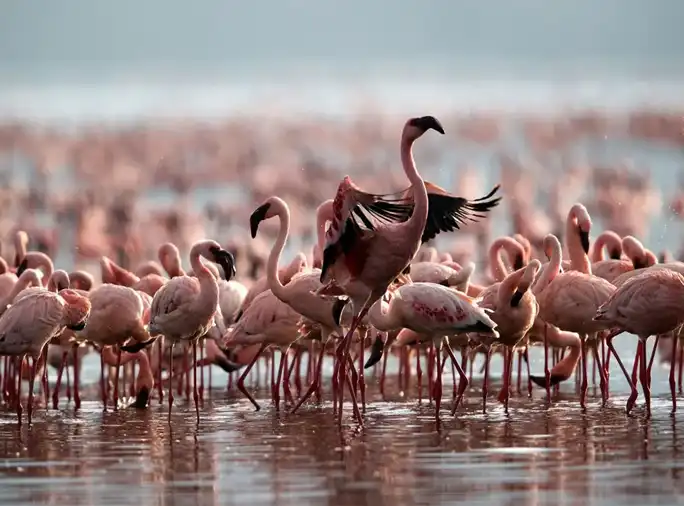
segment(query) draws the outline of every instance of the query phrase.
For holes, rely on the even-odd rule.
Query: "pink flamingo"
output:
[[[612,339],[623,332],[628,332],[638,336],[639,341],[635,361],[635,369],[640,363],[640,380],[646,402],[647,416],[651,415],[650,396],[650,376],[652,361],[647,366],[646,343],[649,336],[669,333],[678,330],[684,323],[684,313],[682,305],[684,298],[684,276],[672,270],[661,268],[644,270],[627,281],[613,293],[611,297],[597,309],[594,319],[616,330],[612,331],[607,338],[608,346],[616,358],[631,388],[631,394],[627,401],[626,412],[630,412],[637,398],[637,390],[612,344]],[[671,368],[669,381],[672,394],[673,412],[676,408],[676,398],[674,376],[674,368]],[[673,348],[676,349],[676,339],[673,339]]]
[[[200,256],[223,267],[226,276],[230,277],[235,274],[234,257],[227,251],[223,250],[217,242],[210,240],[204,240],[194,244],[190,252],[190,263],[196,276],[178,276],[171,279],[155,293],[151,306],[149,328],[150,335],[162,335],[170,341],[169,358],[171,371],[173,364],[173,344],[183,341],[191,341],[193,348],[193,362],[197,364],[197,340],[205,335],[214,324],[214,316],[218,306],[219,298],[218,287],[215,275],[200,261]],[[197,369],[193,368],[193,398],[196,410],[197,421],[199,424],[199,410],[197,384]],[[171,422],[171,410],[173,403],[172,388],[169,388],[169,404],[168,421]]]
[[[514,347],[520,345],[533,325],[539,311],[538,304],[535,297],[529,289],[541,267],[541,263],[537,260],[532,260],[528,265],[520,268],[506,277],[498,286],[495,297],[490,297],[479,305],[492,311],[491,318],[497,325],[499,336],[495,344],[503,346],[505,350],[504,359],[503,385],[500,398],[504,404],[505,412],[508,413],[508,402],[510,395],[510,384],[512,373]],[[487,354],[483,392],[483,410],[486,402],[489,354]]]
[[[496,192],[498,186],[484,198],[471,202],[465,199],[451,196],[439,188],[424,181],[418,172],[412,154],[412,144],[430,128],[444,134],[442,126],[433,116],[408,119],[404,127],[400,145],[401,163],[412,186],[398,198],[391,199],[363,192],[346,176],[339,186],[334,201],[334,219],[327,233],[327,239],[323,254],[321,282],[349,296],[354,314],[351,325],[337,352],[337,365],[342,384],[346,383],[347,359],[352,336],[360,322],[373,304],[380,299],[390,285],[408,266],[421,244],[433,238],[441,231],[457,229],[469,220],[473,221],[498,204],[500,199],[487,200]],[[378,225],[372,224],[366,212],[384,222]],[[341,425],[342,409],[340,405],[339,420]],[[428,194],[428,184],[431,191],[431,199]],[[344,400],[340,394],[340,404]]]
[[[615,290],[615,287],[603,279],[574,270],[560,273],[561,257],[561,244],[554,235],[550,234],[544,238],[544,249],[550,252],[551,259],[543,271],[533,289],[540,307],[539,315],[542,320],[563,330],[579,333],[582,341],[582,358],[583,374],[581,388],[580,405],[584,409],[587,387],[586,339],[588,335],[593,335],[610,327],[604,323],[593,319],[599,306],[605,303]],[[599,368],[604,403],[606,399],[605,387],[606,383],[604,368]],[[598,352],[593,345],[594,357],[598,362]],[[575,248],[580,245],[574,242],[568,248]],[[586,266],[590,268],[587,259]]]
[[[392,291],[387,312],[383,311],[381,299],[375,302],[369,311],[369,320],[376,329],[383,331],[391,331],[404,328],[431,338],[440,351],[443,343],[460,377],[459,389],[456,405],[459,403],[468,384],[468,380],[453,352],[445,336],[470,332],[476,332],[497,337],[496,324],[487,313],[487,310],[481,308],[468,296],[451,288],[431,283],[412,283],[400,287]],[[433,394],[436,405],[436,420],[438,424],[442,392],[442,373],[445,361],[440,359],[442,353],[438,353],[437,376]]]
[[[252,237],[256,236],[259,225],[262,221],[275,217],[279,217],[280,223],[279,233],[268,259],[266,273],[270,289],[279,300],[291,306],[297,313],[321,326],[321,340],[324,345],[333,333],[341,335],[342,331],[339,325],[341,313],[347,301],[336,298],[326,299],[317,296],[314,292],[321,288],[320,273],[318,269],[296,275],[284,286],[278,278],[278,263],[288,237],[290,225],[290,214],[287,204],[281,199],[277,197],[270,197],[266,202],[257,208],[250,217],[250,224]],[[317,367],[312,384],[293,410],[294,411],[310,397],[319,386],[325,348],[323,344],[318,360]]]
[[[88,299],[71,290],[63,290],[57,294],[46,290],[34,293],[11,305],[0,319],[0,355],[20,356],[19,383],[21,379],[24,360],[27,355],[32,356],[32,373],[29,377],[28,422],[31,423],[34,383],[38,361],[46,344],[66,328],[77,330],[84,328],[90,312],[90,303]],[[17,403],[18,424],[21,424],[22,407],[18,388]]]
[[[316,221],[317,241],[313,248],[313,261],[312,266],[315,268],[321,268],[323,260],[322,255],[322,248],[325,241],[326,227],[328,222],[332,222],[334,216],[333,209],[333,199],[328,199],[320,204],[316,213]]]
[[[621,237],[615,232],[611,230],[606,230],[599,235],[594,241],[593,247],[591,253],[591,258],[592,264],[606,260],[604,253],[604,249],[608,251],[608,259],[615,260],[621,260],[623,249]]]

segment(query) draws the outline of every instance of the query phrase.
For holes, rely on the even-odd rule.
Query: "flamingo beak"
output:
[[[431,116],[424,116],[419,118],[414,118],[411,122],[412,126],[414,126],[420,129],[424,132],[430,129],[432,129],[438,132],[444,136],[445,132],[441,124],[435,117]]]
[[[518,307],[522,298],[524,294],[525,293],[519,292],[521,291],[516,291],[513,295],[510,303],[512,308],[513,307]]]
[[[226,250],[221,250],[217,257],[217,263],[221,266],[225,276],[226,281],[230,281],[237,273],[235,263],[235,259],[232,253]]]
[[[19,277],[28,267],[28,258],[24,258],[18,266],[16,272],[16,276]]]
[[[78,323],[72,326],[68,326],[69,329],[75,331],[81,331],[86,327],[88,318],[86,317],[85,319]]]
[[[266,216],[270,207],[270,203],[266,203],[259,207],[251,214],[250,219],[250,229],[252,238],[255,238],[258,230],[259,224],[266,219]]]
[[[580,229],[579,232],[582,248],[585,254],[588,254],[590,245],[589,232],[586,232]]]
[[[367,369],[373,366],[379,362],[383,355],[384,347],[384,343],[382,339],[378,336],[377,336],[371,347],[370,355],[368,359],[364,365],[364,369]]]

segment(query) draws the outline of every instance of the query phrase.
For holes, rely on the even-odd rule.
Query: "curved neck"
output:
[[[374,303],[369,311],[368,316],[370,323],[379,331],[389,332],[402,326],[395,322],[390,310],[384,313],[382,307],[383,301],[380,299]]]
[[[583,250],[579,234],[579,230],[577,222],[577,217],[572,211],[568,216],[566,223],[566,241],[572,269],[587,274],[591,274],[591,265],[588,256]]]
[[[54,265],[52,261],[49,256],[41,252],[33,251],[26,254],[25,258],[27,261],[27,267],[36,269],[39,268],[43,271],[45,284],[47,284],[54,271]]]
[[[318,207],[316,220],[317,240],[317,244],[321,252],[324,248],[326,239],[326,226],[329,221],[333,221],[333,199],[329,199],[324,202]]]
[[[413,156],[412,148],[415,139],[405,134],[402,137],[400,147],[401,161],[406,175],[412,186],[414,202],[414,208],[412,214],[407,223],[416,228],[420,228],[421,233],[425,226],[428,214],[428,197],[424,182],[417,170]]]
[[[280,223],[279,233],[268,258],[266,272],[267,280],[269,287],[275,296],[282,300],[288,298],[283,285],[279,278],[278,271],[278,266],[279,260],[287,240],[290,224],[290,216],[289,209],[285,206],[278,206],[277,213]]]
[[[196,243],[191,249],[189,256],[190,258],[190,262],[193,273],[199,280],[206,279],[210,279],[214,281],[216,280],[210,270],[200,261],[201,251],[203,247],[201,243]]]
[[[534,285],[532,290],[535,295],[538,294],[559,274],[562,261],[562,256],[560,244],[556,238],[551,244],[551,258],[548,263],[544,265],[542,272]]]
[[[33,269],[29,269],[23,272],[14,285],[10,293],[7,297],[7,304],[11,304],[16,296],[25,289],[31,287],[42,287],[42,281],[37,271]]]

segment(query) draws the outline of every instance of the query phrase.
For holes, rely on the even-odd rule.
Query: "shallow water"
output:
[[[171,428],[167,423],[166,408],[153,399],[148,410],[125,409],[103,412],[99,401],[86,401],[77,415],[63,401],[60,411],[38,409],[32,427],[17,427],[15,415],[4,408],[0,413],[0,504],[31,504],[112,505],[135,504],[321,504],[340,505],[383,504],[573,504],[593,505],[626,504],[679,504],[684,470],[681,417],[671,417],[666,368],[655,366],[653,381],[653,418],[647,422],[640,401],[629,418],[623,412],[627,388],[617,369],[611,370],[611,401],[602,409],[591,386],[587,413],[579,410],[574,380],[565,383],[548,408],[542,391],[535,389],[533,399],[518,395],[512,397],[509,417],[491,396],[487,415],[481,412],[481,378],[476,374],[464,406],[453,419],[448,413],[451,374],[445,373],[445,404],[439,431],[435,424],[433,406],[416,398],[415,376],[407,393],[399,391],[395,373],[389,374],[385,397],[379,393],[376,380],[369,376],[370,396],[363,430],[356,428],[348,414],[342,432],[336,427],[328,395],[321,406],[310,405],[293,416],[274,409],[265,387],[256,396],[263,409],[256,413],[247,400],[217,387],[225,383],[225,376],[213,371],[214,391],[204,400],[199,427],[195,422],[193,405],[182,400],[174,406]],[[540,368],[539,354],[533,359],[533,372]],[[491,391],[499,390],[496,378]],[[492,372],[500,371],[498,359]]]

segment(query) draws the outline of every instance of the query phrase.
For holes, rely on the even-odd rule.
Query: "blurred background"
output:
[[[309,250],[315,235],[315,208],[322,200],[333,197],[339,180],[347,173],[363,188],[378,194],[408,187],[399,163],[398,140],[403,122],[410,115],[432,114],[444,122],[447,136],[427,136],[416,149],[417,162],[427,179],[458,195],[477,198],[501,181],[506,200],[484,225],[438,239],[458,260],[479,259],[491,236],[516,231],[535,239],[560,228],[571,203],[581,199],[601,226],[642,237],[651,249],[679,251],[681,235],[677,225],[684,156],[684,31],[684,3],[675,1],[604,0],[555,3],[540,1],[373,0],[268,2],[132,0],[114,2],[9,0],[0,8],[0,240],[9,251],[14,230],[28,230],[32,248],[49,252],[63,269],[86,268],[106,254],[126,267],[155,256],[158,243],[171,239],[184,251],[197,238],[208,236],[257,256],[262,245],[248,239],[246,223],[253,208],[273,193],[285,198],[292,208],[294,231],[288,254]]]

